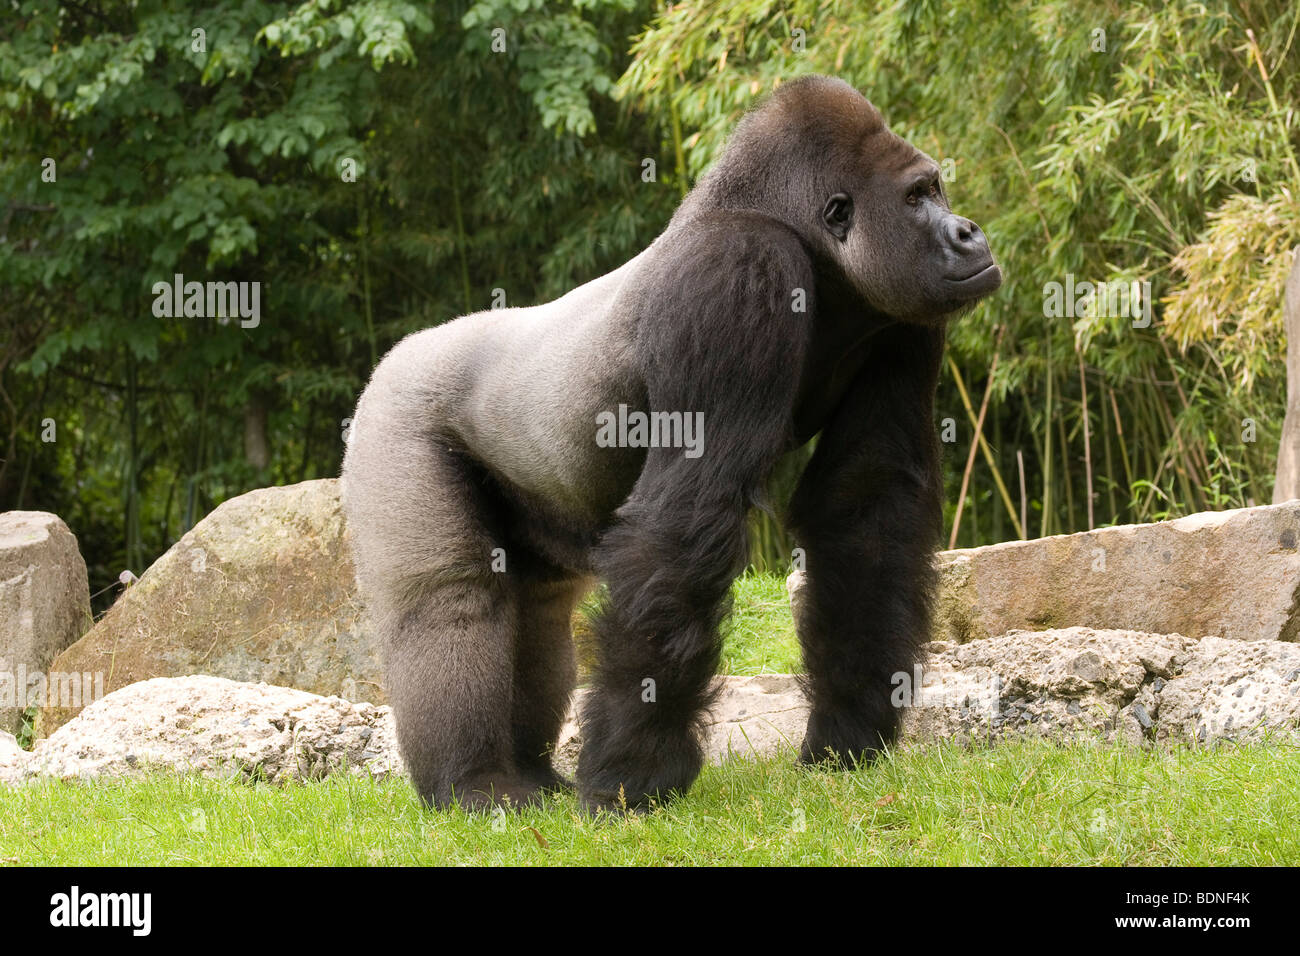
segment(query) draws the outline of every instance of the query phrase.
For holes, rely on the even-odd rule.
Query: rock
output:
[[[1094,531],[943,552],[935,557],[940,574],[932,639],[960,644],[1020,630],[1038,631],[1075,626],[1238,640],[1296,640],[1300,635],[1300,499],[1276,505],[1196,514],[1172,521],[1098,529]],[[786,582],[793,601],[802,587],[804,572],[796,570]]]
[[[1269,740],[1300,745],[1300,643],[1252,642],[1073,627],[1039,632],[1017,632],[966,644],[931,642],[914,673],[896,675],[894,701],[905,707],[902,747],[918,746],[944,739],[983,743],[1024,736],[1088,742],[1121,741],[1143,746]],[[280,781],[317,778],[342,771],[380,776],[402,772],[391,709],[288,688],[197,676],[151,679],[114,692],[88,707],[29,754],[19,750],[12,735],[0,735],[0,784],[46,775],[63,778],[137,774],[158,768],[216,776]],[[800,745],[809,711],[796,677],[787,675],[718,678],[720,695],[706,722],[706,751],[709,762],[793,751]],[[579,690],[556,755],[557,769],[572,776],[582,740],[574,715],[586,691]]]
[[[1208,637],[1196,642],[1183,636],[1075,628],[1038,632],[1020,632],[967,644],[931,643],[924,673],[922,703],[907,711],[903,736],[916,743],[948,738],[993,740],[1018,734],[1041,735],[1063,740],[1123,740],[1137,745],[1151,739],[1164,744],[1272,739],[1300,744],[1300,644],[1271,641],[1250,642]]]
[[[1300,741],[1300,644],[1277,642],[1242,642],[1207,637],[1193,646],[1180,660],[1180,675],[1161,690],[1157,740],[1188,743],[1194,740],[1232,739],[1241,742],[1257,741],[1269,736]]]
[[[716,764],[733,757],[769,756],[785,746],[796,752],[802,740],[809,710],[795,676],[774,674],[744,677],[725,676],[715,679],[721,687],[719,697],[707,720],[705,746],[707,761]],[[575,771],[581,744],[580,730],[576,717],[587,690],[580,690],[576,693],[569,717],[562,731],[554,762],[560,772],[571,777]]]
[[[942,739],[994,739],[1017,735],[1048,736],[1057,739],[1123,739],[1140,744],[1151,725],[1156,707],[1153,691],[1149,699],[1140,695],[1156,679],[1168,680],[1176,673],[1178,657],[1196,642],[1181,636],[1076,627],[1038,632],[1017,632],[968,644],[936,642],[927,645],[928,657],[921,669],[923,692],[904,717],[904,738],[918,743]]]
[[[86,566],[74,536],[62,519],[45,512],[15,511],[0,514],[0,731],[18,731],[28,702],[43,703],[51,674],[46,673],[56,655],[83,636],[92,622]]]
[[[963,643],[1020,629],[1033,630],[1080,626],[1239,640],[1295,640],[1300,629],[1300,500],[1283,504],[1197,514],[1172,521],[1098,529],[1094,531],[943,553],[938,557],[943,589],[937,606],[935,638]]]
[[[104,693],[150,678],[202,674],[297,688],[323,695],[337,694],[350,699],[383,703],[380,660],[363,619],[335,480],[320,480],[254,491],[223,503],[159,558],[82,639],[59,656],[55,670],[102,674]],[[46,706],[37,729],[45,737],[78,712],[79,706]]]
[[[769,755],[784,747],[797,751],[802,741],[808,714],[808,706],[795,676],[770,674],[748,677],[723,677],[723,693],[710,713],[711,719],[707,729],[706,752],[710,761],[717,763],[736,757]]]
[[[902,746],[916,746],[946,739],[989,742],[1024,736],[1088,742],[1124,741],[1132,745],[1260,738],[1266,727],[1278,739],[1300,744],[1300,643],[1248,642],[1209,638],[1199,641],[1179,635],[1073,627],[1039,632],[1018,632],[966,644],[931,642],[917,671],[896,680],[895,703],[908,705],[903,722]],[[799,748],[809,711],[795,676],[766,675],[757,677],[720,677],[721,693],[706,725],[706,755],[711,764],[736,756],[769,756],[784,747]],[[573,775],[582,740],[575,717],[585,691],[579,691],[561,737],[555,763],[562,773]]]
[[[137,775],[152,770],[196,772],[208,777],[262,779],[272,782],[320,778],[342,771],[378,776],[403,772],[390,708],[320,696],[296,689],[238,682],[206,675],[180,678],[157,678],[129,685],[93,703],[38,746],[22,768],[22,777],[49,776],[63,779]]]
[[[8,732],[0,731],[0,785],[16,783],[25,777],[24,770],[26,762],[31,755],[20,748],[15,737]]]
[[[792,617],[797,623],[803,600],[803,593],[806,583],[806,572],[801,570],[795,570],[786,578],[786,588],[789,599]]]

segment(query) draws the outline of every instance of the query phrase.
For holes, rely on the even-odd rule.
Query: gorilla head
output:
[[[796,229],[805,242],[834,261],[845,278],[872,309],[893,319],[926,324],[946,318],[997,289],[1002,279],[979,225],[950,211],[937,162],[888,130],[878,110],[846,82],[828,77],[806,76],[784,84],[742,120],[720,159],[681,206],[677,219],[707,207],[752,208],[766,213]]]
[[[701,736],[719,656],[719,631],[733,579],[747,563],[747,517],[777,459],[815,434],[819,439],[786,514],[808,572],[798,625],[811,710],[800,759],[852,766],[880,751],[899,729],[890,691],[928,637],[941,488],[933,410],[946,318],[996,289],[1002,278],[979,227],[950,211],[935,162],[887,130],[875,108],[843,81],[811,76],[784,85],[744,119],[726,149],[651,246],[624,265],[550,303],[476,313],[405,338],[378,365],[355,413],[343,469],[343,494],[360,583],[386,655],[386,682],[407,767],[422,798],[436,806],[520,803],[565,784],[550,762],[576,676],[569,624],[574,603],[599,579],[609,595],[589,624],[601,658],[583,709],[577,788],[585,808],[641,807],[687,789],[703,765]],[[685,454],[671,423],[698,423]],[[636,416],[658,425],[646,432],[621,427]]]

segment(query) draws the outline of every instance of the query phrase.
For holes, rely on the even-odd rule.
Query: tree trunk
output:
[[[259,470],[267,468],[270,462],[270,452],[268,434],[268,407],[264,396],[255,393],[250,399],[245,408],[245,418],[244,441],[246,459],[250,465]]]
[[[1287,340],[1287,395],[1286,412],[1279,449],[1273,499],[1274,503],[1300,498],[1300,250],[1297,249],[1286,285],[1284,299],[1284,327]]]

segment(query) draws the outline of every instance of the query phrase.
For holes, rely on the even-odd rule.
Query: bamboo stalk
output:
[[[997,467],[992,453],[983,435],[977,432],[977,439],[988,464],[1007,511],[1019,536],[1024,539],[1024,530],[1015,513],[1015,509],[1008,491]],[[972,423],[976,422],[977,418],[959,370],[951,356],[947,356],[949,367],[952,373],[965,409]]]
[[[1117,431],[1118,443],[1126,480],[1126,494],[1132,495],[1134,478],[1126,446],[1123,425],[1113,390],[1106,388],[1112,408]]]
[[[1092,465],[1090,443],[1090,429],[1085,372],[1082,351],[1076,348],[1076,352],[1078,359],[1081,394],[1081,410],[1083,426],[1085,459],[1087,528],[1090,532],[1095,527],[1094,514]]]
[[[1053,404],[1053,390],[1054,378],[1052,370],[1050,325],[1046,327],[1046,399],[1044,417],[1044,448],[1041,460],[1043,466],[1042,473],[1043,492],[1042,499],[1042,515],[1040,525],[1040,537],[1048,536],[1051,511],[1052,487],[1052,443],[1051,424]]]
[[[1107,497],[1110,513],[1110,520],[1113,524],[1118,522],[1118,513],[1114,490],[1116,485],[1111,450],[1111,439],[1109,431],[1109,420],[1105,413],[1104,400],[1099,418],[1102,429],[1102,443],[1104,452],[1107,481]],[[1107,388],[1103,394],[1109,391]]]
[[[1067,527],[1063,528],[1058,525],[1058,533],[1076,530],[1075,502],[1070,474],[1069,447],[1064,424],[1064,415],[1057,415],[1056,422],[1060,440],[1060,453],[1062,457],[1062,478],[1065,494]]]
[[[999,326],[995,344],[995,348],[988,375],[988,379],[975,425],[975,434],[970,446],[964,470],[949,543],[950,550],[955,548],[965,503],[965,499],[979,443],[994,382],[994,377],[1000,356],[1000,347],[1005,327]]]
[[[1017,449],[1017,459],[1019,475],[1019,479],[1021,503],[1021,528],[1027,527],[1027,497],[1025,471],[1023,453],[1020,449]],[[1020,536],[1021,540],[1025,540],[1025,535],[1022,529]]]

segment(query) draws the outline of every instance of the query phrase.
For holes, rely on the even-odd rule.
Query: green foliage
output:
[[[796,673],[802,671],[801,656],[784,579],[774,574],[748,573],[733,584],[733,610],[722,629],[723,653],[720,673],[742,676],[770,673]]]
[[[544,300],[620,263],[652,238],[672,210],[674,187],[640,181],[640,158],[656,154],[655,124],[613,103],[608,95],[624,64],[623,41],[647,15],[627,0],[604,0],[563,6],[343,0],[297,4],[234,0],[193,7],[153,0],[82,7],[26,0],[0,25],[0,161],[5,240],[0,243],[0,506],[55,510],[76,530],[89,563],[93,592],[109,587],[124,566],[138,572],[218,502],[254,487],[337,474],[345,422],[374,361],[404,333],[488,305],[497,286],[513,305]],[[261,322],[252,328],[210,318],[156,317],[153,287],[179,273],[188,280],[260,282]],[[499,23],[508,31],[505,52],[488,50],[489,28]],[[50,420],[57,440],[41,439]]]
[[[1007,496],[1017,500],[1023,459],[1029,534],[1076,530],[1102,524],[1268,501],[1284,403],[1280,283],[1300,234],[1295,116],[1298,8],[1281,0],[1154,5],[1135,2],[741,0],[669,6],[624,0],[462,0],[433,5],[409,0],[218,0],[212,3],[14,0],[0,33],[0,507],[56,510],[78,532],[98,592],[126,566],[138,572],[219,501],[256,486],[337,474],[345,420],[373,363],[401,334],[488,306],[497,287],[510,305],[545,301],[619,264],[650,241],[754,98],[804,71],[838,73],[868,93],[898,131],[947,164],[955,206],[985,226],[1008,279],[1000,293],[953,326],[938,414],[959,426],[946,465],[951,520],[974,427],[955,389],[960,374],[975,407],[993,389],[984,433]],[[153,287],[180,272],[189,280],[260,282],[260,324],[155,316]],[[1045,286],[1065,280],[1149,280],[1156,307],[1150,328],[1098,311],[1060,320],[1046,315]],[[976,457],[957,540],[965,546],[1010,538],[1016,532],[984,456]],[[757,566],[786,572],[795,543],[763,514],[753,520]],[[782,463],[771,490],[777,512],[809,450]],[[999,327],[1005,329],[995,375],[989,376]]]

